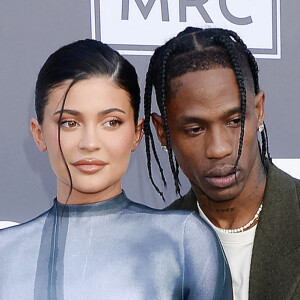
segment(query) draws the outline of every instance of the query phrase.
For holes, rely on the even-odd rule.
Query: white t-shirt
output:
[[[220,240],[226,255],[231,272],[232,278],[234,300],[248,300],[250,267],[254,239],[257,224],[248,230],[238,233],[226,233],[222,231],[211,223],[204,213],[199,209],[200,216],[206,220],[215,230]]]

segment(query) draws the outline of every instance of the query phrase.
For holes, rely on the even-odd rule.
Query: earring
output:
[[[166,152],[168,152],[168,150],[166,146],[162,145],[161,144],[161,149]]]
[[[262,125],[259,125],[259,127],[258,131],[260,132],[264,131],[264,124],[260,124]]]

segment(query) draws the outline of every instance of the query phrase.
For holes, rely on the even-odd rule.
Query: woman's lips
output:
[[[104,167],[108,164],[100,160],[92,159],[85,159],[87,160],[82,160],[76,161],[76,162],[72,164],[80,171],[87,174],[93,174],[98,172],[104,168]]]

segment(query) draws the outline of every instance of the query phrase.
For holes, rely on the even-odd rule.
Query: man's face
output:
[[[233,70],[228,68],[218,68],[204,71],[190,72],[171,80],[170,100],[167,104],[168,125],[170,132],[171,147],[182,170],[191,182],[193,188],[215,201],[221,201],[233,199],[239,196],[244,189],[248,186],[250,181],[256,181],[261,164],[256,133],[259,125],[263,123],[264,113],[264,95],[262,91],[256,96],[247,90],[247,103],[243,147],[236,174],[234,174],[233,169],[237,158],[241,128],[241,106],[238,88]],[[158,116],[154,115],[154,122],[162,144],[166,144],[164,131],[160,128],[161,120]]]

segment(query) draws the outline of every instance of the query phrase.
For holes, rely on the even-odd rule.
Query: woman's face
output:
[[[139,120],[138,125],[134,124],[134,112],[130,102],[130,98],[127,92],[117,86],[111,78],[105,77],[97,77],[80,81],[71,88],[67,96],[61,120],[60,139],[62,151],[72,177],[73,189],[68,204],[79,204],[96,202],[112,198],[121,192],[121,180],[128,167],[131,152],[135,151],[141,140],[143,120]],[[35,119],[31,121],[31,129],[36,143],[41,151],[48,151],[49,159],[53,170],[57,177],[58,201],[66,202],[70,188],[70,179],[59,148],[58,133],[58,124],[63,98],[70,83],[69,81],[54,89],[49,95],[47,104],[45,108],[43,124],[41,126]]]

